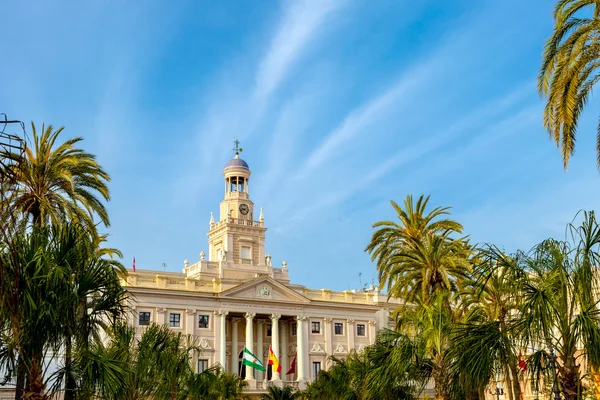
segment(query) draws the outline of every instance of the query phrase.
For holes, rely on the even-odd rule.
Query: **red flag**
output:
[[[133,272],[136,272],[136,261],[134,256],[132,266]]]
[[[525,360],[523,358],[521,353],[519,353],[518,358],[518,364],[519,368],[523,370],[527,370],[527,364]]]
[[[292,362],[291,365],[290,369],[286,372],[286,375],[295,374],[296,372],[296,361],[297,353],[296,353]]]

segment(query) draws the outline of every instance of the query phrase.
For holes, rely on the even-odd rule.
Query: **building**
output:
[[[135,297],[131,321],[139,334],[152,322],[169,325],[173,330],[195,336],[203,351],[195,358],[195,368],[200,371],[216,363],[222,364],[228,372],[242,375],[248,382],[248,392],[264,390],[267,384],[291,384],[302,388],[316,376],[320,370],[328,368],[330,355],[343,358],[352,350],[359,352],[374,341],[378,330],[389,325],[389,311],[399,304],[392,300],[392,304],[374,288],[370,290],[335,292],[328,289],[312,289],[290,283],[286,261],[279,267],[272,266],[270,254],[265,253],[266,226],[262,208],[257,212],[250,198],[250,183],[251,172],[247,163],[239,157],[236,141],[235,157],[226,164],[223,171],[224,185],[224,198],[221,202],[218,221],[211,213],[208,235],[208,252],[201,251],[199,260],[194,263],[184,262],[183,273],[161,273],[149,270],[132,271],[124,284]],[[269,369],[265,373],[240,365],[244,345],[267,365],[269,345],[274,350],[282,366],[282,374],[274,373]],[[285,376],[295,357],[297,372]]]

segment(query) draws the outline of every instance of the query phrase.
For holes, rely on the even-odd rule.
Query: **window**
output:
[[[343,335],[343,323],[335,323],[334,326],[334,331],[335,335]]]
[[[151,313],[149,312],[140,312],[139,315],[139,325],[142,326],[148,326],[150,323],[150,317]]]
[[[320,322],[316,321],[312,321],[314,322],[311,322],[311,332],[314,334],[320,334]]]
[[[365,325],[363,324],[357,324],[357,336],[366,336]]]
[[[198,318],[198,328],[208,328],[209,326],[209,315],[199,315]]]
[[[199,359],[198,362],[198,373],[204,372],[204,371],[208,369],[208,359]]]
[[[296,336],[297,332],[297,323],[292,323],[291,327],[292,335],[292,336]]]
[[[170,313],[169,318],[169,326],[172,327],[180,327],[180,318],[181,314],[177,313]]]
[[[251,247],[243,246],[241,248],[241,258],[244,259],[251,259]]]
[[[318,378],[318,375],[321,369],[321,362],[313,362],[312,365],[312,375],[313,375],[312,379],[315,380]]]
[[[266,335],[267,337],[271,337],[272,335],[272,326],[271,324],[267,324],[266,331]]]

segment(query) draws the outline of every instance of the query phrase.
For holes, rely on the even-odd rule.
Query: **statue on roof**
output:
[[[271,256],[268,252],[267,255],[265,257],[265,264],[268,266],[272,266],[271,261]]]

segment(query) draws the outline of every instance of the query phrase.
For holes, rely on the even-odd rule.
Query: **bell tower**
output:
[[[266,228],[264,228],[264,220],[261,208],[259,218],[255,219],[254,203],[249,198],[249,183],[251,172],[248,165],[240,156],[242,150],[239,146],[239,142],[236,138],[233,150],[235,154],[234,158],[227,162],[223,171],[224,183],[224,198],[220,204],[219,221],[215,223],[214,216],[211,215],[209,236],[209,261],[224,261],[235,264],[264,265],[264,244]]]

